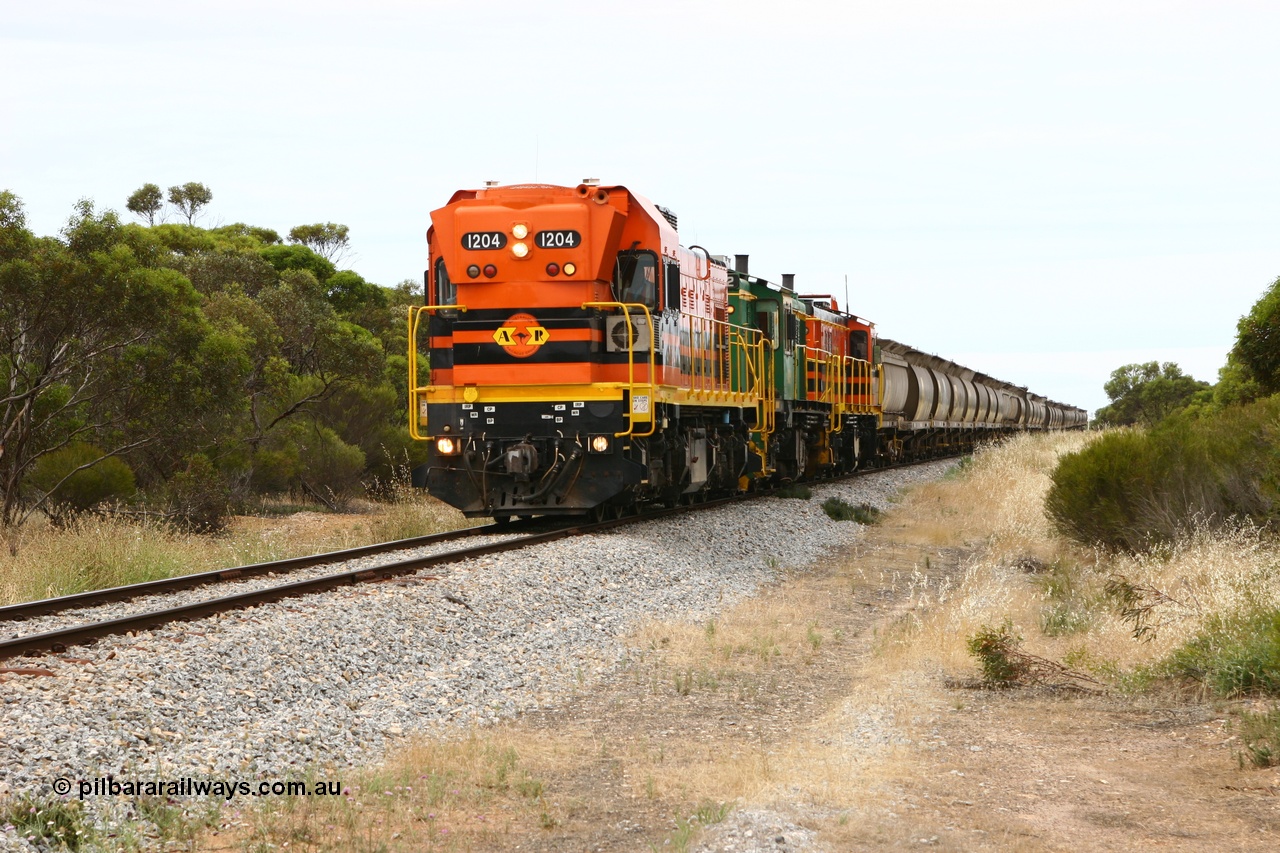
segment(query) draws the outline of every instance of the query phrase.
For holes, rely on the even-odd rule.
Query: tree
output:
[[[153,183],[147,183],[130,195],[126,203],[127,209],[146,221],[149,226],[154,226],[156,216],[162,208],[163,197],[159,186]]]
[[[1269,395],[1280,391],[1280,278],[1277,278],[1252,308],[1250,313],[1240,319],[1237,327],[1238,335],[1236,343],[1230,355],[1232,361],[1239,364],[1242,369],[1242,380],[1253,380],[1263,395]]]
[[[15,526],[40,509],[66,480],[104,460],[151,444],[165,435],[176,435],[174,412],[190,418],[231,398],[238,371],[208,362],[232,355],[203,349],[209,328],[199,309],[200,297],[178,271],[144,264],[128,241],[144,230],[122,225],[114,212],[97,213],[89,201],[80,201],[61,238],[37,238],[28,230],[20,201],[10,193],[0,193],[0,526]],[[100,453],[65,469],[62,477],[31,492],[30,475],[41,458],[81,443],[100,448]]]
[[[347,226],[330,222],[296,226],[289,231],[289,239],[292,243],[305,245],[326,259],[336,264],[345,256],[349,248],[349,230]]]
[[[1176,363],[1166,361],[1163,365],[1153,362],[1126,365],[1114,370],[1104,388],[1112,403],[1094,413],[1100,425],[1152,425],[1184,406],[1198,393],[1210,387],[1207,382],[1199,381],[1183,373]]]
[[[209,204],[212,199],[212,192],[202,184],[194,182],[189,182],[181,186],[171,186],[168,191],[168,201],[176,207],[186,218],[189,225],[194,224],[194,219],[201,209]]]

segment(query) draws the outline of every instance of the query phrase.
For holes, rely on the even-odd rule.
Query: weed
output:
[[[0,824],[11,824],[20,836],[32,841],[38,840],[38,846],[45,847],[45,841],[50,848],[74,851],[84,849],[93,842],[91,828],[86,822],[79,801],[50,798],[37,799],[25,795],[10,803],[0,814]]]
[[[674,675],[674,684],[677,695],[686,696],[690,693],[693,682],[693,677],[692,672],[687,671],[683,673],[677,672]]]
[[[954,465],[947,470],[943,476],[943,480],[953,480],[962,479],[973,467],[974,458],[972,454],[961,457]]]
[[[1242,749],[1236,754],[1241,768],[1245,767],[1247,762],[1257,768],[1263,768],[1280,764],[1280,707],[1264,712],[1241,711],[1239,726]]]
[[[723,821],[728,815],[732,809],[731,803],[716,803],[709,801],[704,801],[697,810],[694,816],[702,826],[709,826]]]
[[[732,809],[731,803],[716,803],[705,800],[698,808],[695,813],[687,818],[676,817],[676,828],[666,840],[671,849],[678,851],[687,851],[700,828],[722,822]],[[662,848],[651,844],[651,849],[657,850]]]
[[[525,779],[516,784],[516,790],[523,796],[529,799],[537,799],[542,796],[544,788],[543,784],[540,780],[534,779]]]
[[[864,525],[874,524],[880,520],[881,511],[868,503],[864,503],[854,506],[839,498],[833,497],[823,502],[822,507],[824,511],[833,521],[847,521],[851,520]]]
[[[816,653],[823,641],[823,635],[817,629],[817,623],[813,622],[808,625],[806,637],[809,644]]]
[[[1042,612],[1040,622],[1041,631],[1045,636],[1055,637],[1075,633],[1086,630],[1090,625],[1092,620],[1088,614],[1080,611],[1068,603],[1057,603],[1049,606]]]

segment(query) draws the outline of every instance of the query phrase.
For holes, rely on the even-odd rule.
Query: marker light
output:
[[[476,278],[480,275],[481,271],[480,266],[473,264],[468,266],[467,273],[470,278]]]
[[[518,240],[524,240],[528,235],[528,228],[524,223],[514,225],[512,232],[513,236]]]
[[[553,277],[557,276],[560,272],[560,268],[558,264],[554,263],[549,263],[546,268],[547,275]]]
[[[437,439],[436,448],[439,453],[443,455],[453,455],[455,451],[456,447],[454,440],[449,437],[441,437]]]
[[[492,278],[496,276],[497,272],[496,266],[492,264],[487,264],[483,269],[484,275],[488,278]]]
[[[563,267],[564,274],[570,276],[576,273],[576,266],[572,263],[566,263]]]
[[[603,453],[608,451],[609,447],[609,437],[605,435],[597,435],[591,438],[591,450],[596,453]]]
[[[512,247],[512,252],[516,258],[525,258],[529,253],[529,249],[527,244],[523,242],[517,242]]]

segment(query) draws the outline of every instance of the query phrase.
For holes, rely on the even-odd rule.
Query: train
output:
[[[617,516],[649,506],[700,502],[708,497],[970,451],[979,443],[1021,431],[1085,428],[1088,413],[876,334],[875,323],[841,309],[832,295],[797,293],[792,275],[775,283],[750,274],[748,255],[716,255],[701,246],[681,244],[677,215],[624,187],[586,180],[576,186],[487,184],[481,189],[460,190],[431,215],[423,304],[408,311],[409,429],[413,438],[427,443],[427,462],[414,471],[414,483],[471,517]]]

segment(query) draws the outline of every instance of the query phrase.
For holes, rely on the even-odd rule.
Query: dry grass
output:
[[[469,524],[458,512],[427,496],[406,492],[394,503],[362,505],[360,513],[346,514],[303,512],[285,517],[238,517],[224,535],[208,536],[179,533],[159,523],[87,516],[66,528],[55,528],[42,520],[34,520],[19,530],[0,537],[0,604],[10,604],[137,582],[352,547],[454,529]]]
[[[904,539],[922,544],[963,547],[971,553],[961,575],[943,579],[919,564],[903,582],[911,585],[916,611],[885,641],[885,667],[927,664],[957,676],[975,672],[965,641],[982,628],[1010,621],[1028,651],[1124,683],[1127,674],[1161,659],[1205,627],[1212,618],[1280,604],[1280,548],[1251,527],[1216,533],[1203,528],[1168,548],[1140,555],[1111,555],[1080,548],[1054,535],[1044,514],[1043,501],[1056,458],[1081,446],[1089,438],[1079,434],[1020,438],[976,455],[964,475],[915,489],[898,515],[912,520],[897,530]],[[1121,615],[1121,603],[1105,590],[1109,581],[1122,576],[1151,606],[1140,624]],[[1138,639],[1135,628],[1147,626]]]
[[[220,832],[205,837],[199,849],[272,850],[284,847],[320,851],[443,851],[486,849],[506,838],[538,833],[557,824],[556,810],[544,797],[543,782],[529,771],[530,764],[555,763],[557,745],[520,740],[498,733],[475,734],[450,741],[418,742],[382,765],[343,779],[342,797],[282,797],[247,813],[226,814]],[[321,776],[332,780],[332,771]]]

